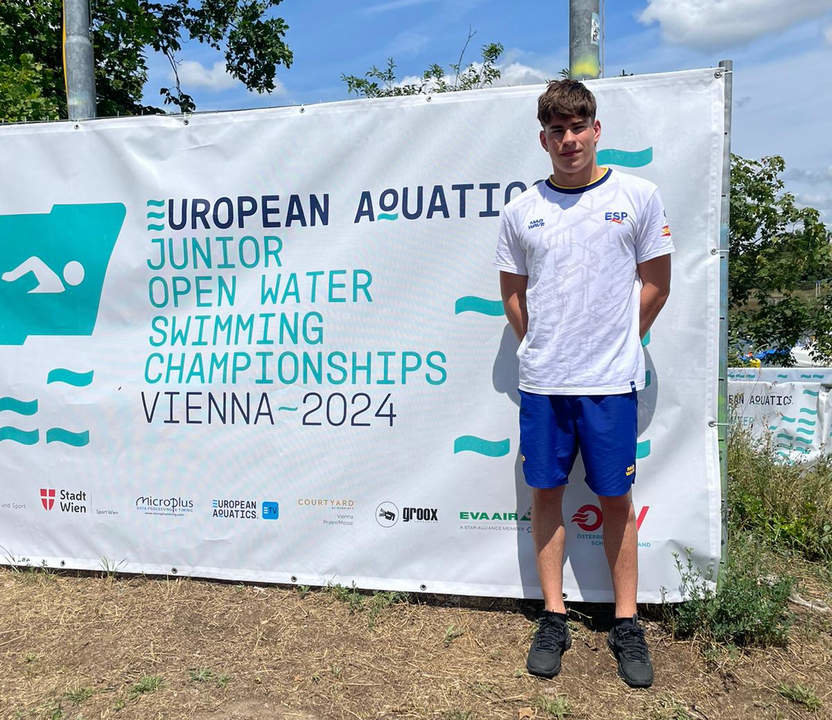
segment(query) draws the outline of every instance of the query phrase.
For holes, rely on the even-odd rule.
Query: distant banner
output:
[[[540,597],[530,531],[530,492],[523,480],[518,449],[517,342],[503,316],[493,255],[502,205],[551,172],[550,160],[539,146],[535,101],[542,87],[523,87],[239,112],[0,127],[3,167],[0,214],[0,562],[304,584],[355,583],[357,587],[498,596]],[[648,386],[640,395],[637,485],[634,496],[640,532],[641,602],[680,598],[674,554],[689,555],[702,568],[715,566],[720,554],[720,489],[717,437],[719,231],[724,103],[722,75],[712,69],[591,81],[604,127],[599,158],[614,169],[644,175],[660,186],[677,247],[671,299],[645,342]],[[604,518],[577,465],[564,505],[568,541],[564,588],[569,600],[607,601],[613,597],[601,540]]]
[[[731,380],[729,384],[729,406],[736,421],[749,430],[754,439],[770,443],[775,454],[788,462],[807,462],[832,452],[832,439],[829,434],[832,429],[832,405],[830,401],[830,386],[819,382],[769,382],[753,380]]]

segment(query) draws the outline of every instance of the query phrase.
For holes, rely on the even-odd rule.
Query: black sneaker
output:
[[[611,629],[608,638],[608,645],[618,663],[618,675],[631,687],[650,687],[653,682],[653,669],[648,649],[644,637],[644,629],[638,625],[636,614],[632,619],[628,619],[623,622],[617,621]]]
[[[553,677],[559,673],[561,668],[561,654],[571,647],[571,637],[566,621],[566,615],[544,610],[539,620],[539,625],[527,657],[527,670],[531,674],[549,678]]]

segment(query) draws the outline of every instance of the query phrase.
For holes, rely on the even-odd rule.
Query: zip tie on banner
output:
[[[714,427],[723,426],[730,427],[732,423],[728,422],[720,422],[713,420],[712,420],[708,422],[709,427]]]

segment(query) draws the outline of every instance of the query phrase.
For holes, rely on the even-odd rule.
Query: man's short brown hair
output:
[[[538,119],[543,126],[547,125],[556,115],[567,116],[577,116],[594,121],[597,107],[594,95],[580,81],[569,79],[550,81],[546,89],[538,98]]]

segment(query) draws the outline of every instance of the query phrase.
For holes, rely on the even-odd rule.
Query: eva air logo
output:
[[[63,336],[68,335],[91,335],[95,326],[103,283],[110,257],[125,217],[125,206],[119,202],[98,204],[54,205],[48,214],[0,215],[0,345],[21,345],[31,335]]]

